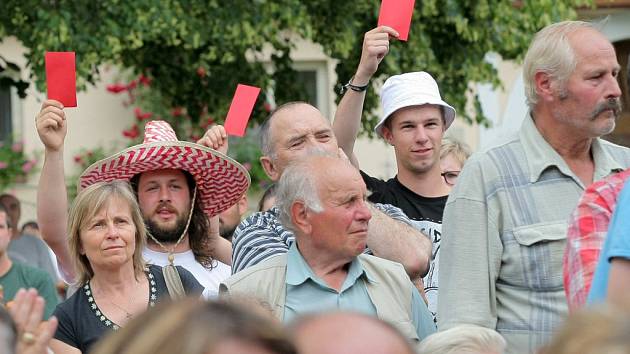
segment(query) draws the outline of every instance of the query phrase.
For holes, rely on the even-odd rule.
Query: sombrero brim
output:
[[[248,189],[250,184],[250,176],[244,167],[229,157],[215,150],[201,145],[183,141],[165,141],[139,144],[128,148],[112,156],[96,162],[87,168],[79,178],[78,186],[79,190],[97,182],[117,180],[129,180],[138,173],[161,169],[181,169],[190,173],[195,179],[197,186],[197,195],[201,200],[205,213],[209,216],[214,216],[234,205]]]

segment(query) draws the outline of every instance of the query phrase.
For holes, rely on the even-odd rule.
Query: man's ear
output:
[[[248,202],[247,193],[244,193],[237,203],[238,207],[239,216],[242,218],[243,215],[247,212],[248,208]]]
[[[534,79],[535,89],[537,94],[540,99],[547,101],[551,99],[556,96],[557,92],[557,88],[556,87],[558,83],[548,73],[539,71],[535,73]]]
[[[275,182],[279,180],[280,176],[280,174],[274,163],[272,158],[268,156],[261,156],[260,158],[260,162],[265,172],[270,179]]]
[[[393,135],[391,130],[388,124],[383,124],[382,129],[382,135],[385,141],[389,144],[393,146]]]
[[[291,206],[291,218],[294,225],[298,230],[305,234],[310,234],[312,228],[310,223],[309,216],[309,210],[306,206],[303,201],[295,201]]]

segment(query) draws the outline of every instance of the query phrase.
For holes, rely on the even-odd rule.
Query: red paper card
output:
[[[75,52],[45,52],[45,63],[48,98],[60,101],[66,107],[77,107],[76,92]]]
[[[398,40],[407,41],[414,7],[415,0],[382,0],[378,22],[378,27],[383,25],[388,26],[396,30],[399,34]]]
[[[237,88],[230,107],[225,122],[224,127],[228,135],[243,137],[244,136],[246,127],[255,103],[261,88],[240,84],[238,84]]]

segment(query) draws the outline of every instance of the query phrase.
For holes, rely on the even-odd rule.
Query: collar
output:
[[[328,287],[312,270],[299,251],[296,241],[290,246],[287,257],[286,284],[294,286],[300,285],[310,279],[316,283],[323,286]],[[357,257],[355,257],[350,264],[347,276],[342,287],[341,292],[353,285],[359,278],[363,277],[371,283],[376,281],[366,271]]]
[[[529,181],[533,183],[538,181],[541,175],[548,167],[553,166],[557,167],[562,173],[573,178],[578,184],[582,186],[581,180],[575,176],[564,160],[550,144],[545,139],[536,127],[532,118],[529,114],[524,120],[520,129],[519,135],[527,161],[529,172]],[[624,169],[604,148],[601,139],[596,138],[592,140],[591,149],[595,165],[594,180],[598,180],[608,175],[612,172]]]

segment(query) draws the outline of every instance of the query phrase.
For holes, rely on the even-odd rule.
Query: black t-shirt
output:
[[[68,299],[56,307],[54,314],[58,319],[59,323],[54,338],[80,350],[83,354],[88,353],[93,344],[110,330],[116,330],[120,327],[111,321],[101,312],[93,298],[89,283],[81,287]],[[150,288],[149,306],[152,307],[157,302],[170,299],[162,271],[162,266],[149,265],[148,277]],[[204,289],[190,272],[181,267],[177,266],[183,286],[187,294],[193,296],[200,296]]]
[[[374,203],[381,203],[394,205],[402,210],[410,219],[418,221],[424,221],[424,220],[441,224],[444,210],[448,195],[440,197],[424,197],[415,193],[400,183],[396,177],[390,179],[385,181],[372,177],[361,171],[361,175],[367,187],[373,193],[367,198]]]
[[[423,278],[425,294],[428,300],[428,307],[436,321],[437,315],[437,299],[439,282],[438,273],[440,242],[441,244],[441,231],[443,214],[448,195],[439,197],[425,197],[417,194],[401,184],[396,177],[386,181],[371,177],[362,171],[360,172],[367,187],[372,193],[368,198],[371,202],[378,203],[390,204],[399,208],[412,220],[414,227],[430,237],[432,244],[432,255],[428,272]]]

